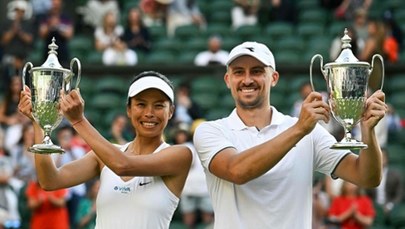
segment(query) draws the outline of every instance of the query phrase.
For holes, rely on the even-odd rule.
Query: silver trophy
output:
[[[329,104],[334,118],[343,126],[345,133],[344,138],[330,147],[333,149],[349,149],[353,150],[367,148],[367,145],[352,138],[351,132],[353,128],[361,119],[364,111],[367,94],[369,77],[373,70],[374,66],[375,58],[379,58],[381,63],[382,77],[380,90],[383,88],[384,78],[384,65],[382,56],[376,53],[372,58],[372,63],[371,68],[369,63],[360,61],[353,55],[350,44],[351,40],[347,33],[349,32],[345,29],[342,39],[342,50],[335,62],[329,63],[323,66],[323,59],[321,55],[317,54],[312,57],[310,67],[310,81],[313,89],[315,92],[312,76],[312,69],[313,63],[316,58],[320,58],[321,71],[327,83],[327,88],[329,96]]]
[[[42,154],[60,153],[64,153],[64,149],[57,145],[53,144],[50,135],[52,131],[59,125],[62,120],[62,113],[59,108],[59,103],[61,90],[63,89],[64,93],[68,92],[73,89],[78,87],[81,75],[81,66],[80,62],[77,58],[73,58],[70,63],[70,70],[62,67],[58,60],[56,50],[58,47],[55,43],[55,38],[53,38],[52,43],[48,45],[49,50],[47,60],[39,67],[33,67],[32,62],[27,62],[24,66],[22,74],[22,79],[23,85],[27,85],[31,91],[32,113],[34,119],[41,127],[44,131],[44,138],[42,144],[36,144],[29,148],[30,152]],[[77,66],[77,74],[73,73],[73,67],[76,62]],[[72,87],[75,74],[77,76],[74,88]]]

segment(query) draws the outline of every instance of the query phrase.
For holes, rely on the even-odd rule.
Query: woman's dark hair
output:
[[[135,76],[134,77],[130,83],[131,86],[135,81],[136,81],[144,77],[150,77],[150,76],[159,78],[160,79],[161,79],[168,84],[173,91],[174,91],[174,87],[171,81],[164,75],[158,72],[154,71],[145,71]],[[127,101],[127,106],[128,106],[132,105],[130,103],[131,101],[129,97]]]

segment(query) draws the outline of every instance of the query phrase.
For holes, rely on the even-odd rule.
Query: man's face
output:
[[[233,61],[228,67],[228,71],[225,75],[225,81],[228,88],[230,88],[232,95],[236,102],[236,106],[240,107],[243,109],[252,109],[267,106],[270,102],[269,100],[270,88],[275,85],[278,79],[278,73],[270,67],[266,66],[255,58],[250,56],[241,56]]]

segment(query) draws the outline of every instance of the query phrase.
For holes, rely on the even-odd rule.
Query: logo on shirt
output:
[[[118,186],[115,186],[114,189],[114,191],[121,192],[119,193],[127,194],[131,192],[131,188],[126,186],[120,186],[122,187]]]
[[[139,186],[144,186],[151,183],[151,181],[147,182],[143,182],[139,183]]]

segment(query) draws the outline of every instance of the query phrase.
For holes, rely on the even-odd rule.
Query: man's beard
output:
[[[264,100],[263,98],[259,97],[258,97],[254,100],[249,102],[245,102],[240,99],[237,100],[238,105],[243,109],[249,110],[252,109],[258,108],[263,106]]]

